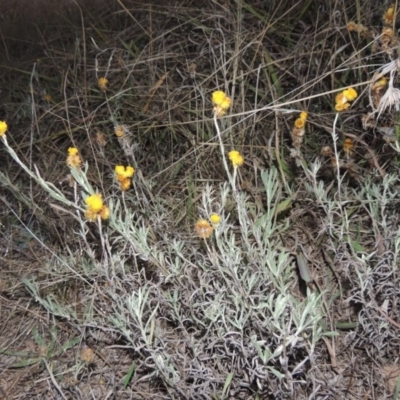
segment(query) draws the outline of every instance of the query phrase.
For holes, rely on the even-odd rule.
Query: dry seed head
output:
[[[297,149],[299,149],[302,143],[304,138],[305,130],[304,128],[300,128],[294,127],[292,131],[292,140],[293,146]]]
[[[397,45],[398,41],[397,38],[394,33],[393,29],[388,27],[384,27],[382,30],[381,36],[379,40],[380,40],[382,51],[391,56],[393,54],[393,50]]]
[[[100,147],[105,147],[107,143],[107,140],[105,134],[102,132],[97,132],[96,135],[95,139],[97,143]]]
[[[334,169],[337,169],[338,166],[336,157],[334,156],[332,156],[331,159],[331,164]],[[339,165],[340,167],[340,162]]]
[[[372,85],[371,92],[371,97],[373,104],[375,108],[378,108],[381,100],[386,90],[387,86],[387,79],[385,78],[381,78]]]
[[[366,38],[366,37],[370,37],[372,36],[372,32],[367,28],[364,25],[355,23],[355,22],[352,21],[347,24],[347,28],[351,33],[351,31],[359,33],[361,37]]]
[[[331,147],[329,146],[325,146],[323,147],[322,147],[321,151],[321,155],[325,156],[326,157],[331,157],[333,153],[333,151]]]
[[[362,126],[363,124],[363,129],[366,130],[370,128],[374,128],[376,126],[376,122],[374,117],[374,113],[369,113],[367,114],[363,114],[361,118]]]
[[[204,239],[208,239],[212,234],[214,229],[207,220],[203,219],[199,219],[195,224],[195,230],[198,237]]]
[[[104,205],[100,211],[100,213],[99,213],[102,220],[107,220],[109,218],[110,212],[109,208],[108,207]]]
[[[92,349],[90,348],[84,348],[86,349],[82,349],[80,353],[80,359],[86,363],[89,364],[93,362],[94,357],[94,353]]]
[[[89,208],[85,211],[85,215],[84,213],[86,219],[93,222],[97,220],[98,213],[96,212],[95,212]]]

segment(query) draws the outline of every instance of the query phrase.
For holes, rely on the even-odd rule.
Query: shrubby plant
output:
[[[116,86],[112,65],[113,50],[105,68],[101,68],[96,55],[96,76],[91,85],[103,102],[97,109],[108,113],[112,136],[96,131],[96,155],[85,162],[85,149],[78,143],[67,143],[64,166],[67,185],[54,183],[35,165],[29,164],[12,142],[11,121],[0,121],[0,140],[13,161],[47,195],[45,204],[68,218],[68,237],[58,250],[46,245],[46,241],[31,233],[50,255],[38,273],[19,278],[32,298],[44,309],[55,327],[65,321],[77,337],[66,341],[57,327],[48,339],[34,331],[35,341],[46,349],[19,353],[23,359],[12,366],[37,365],[48,371],[52,386],[62,398],[68,398],[67,375],[75,381],[97,374],[96,361],[100,359],[106,364],[114,349],[125,357],[113,359],[118,394],[136,395],[145,386],[171,399],[326,398],[350,394],[347,351],[385,366],[391,364],[398,344],[398,318],[400,231],[397,227],[399,176],[386,168],[365,140],[352,133],[354,114],[367,104],[369,112],[360,118],[364,129],[374,130],[388,114],[398,118],[397,58],[381,66],[369,80],[334,79],[339,87],[310,96],[302,96],[304,88],[286,94],[271,66],[270,76],[277,94],[266,106],[257,106],[258,97],[270,98],[250,82],[241,88],[241,101],[235,101],[235,88],[225,76],[228,62],[222,61],[225,90],[213,90],[195,82],[195,66],[190,65],[190,77],[195,83],[196,97],[182,115],[196,115],[196,141],[190,132],[197,164],[208,163],[195,151],[212,142],[212,161],[222,167],[222,180],[207,179],[205,167],[195,185],[185,176],[182,193],[169,196],[167,190],[154,191],[154,178],[147,177],[138,156],[142,146],[123,116],[125,88],[111,95]],[[381,52],[392,58],[395,42],[395,6],[390,6],[383,16],[384,28],[377,39],[370,28],[352,21],[347,26],[348,32],[378,44]],[[235,130],[250,131],[260,115],[276,122],[257,152],[239,140]],[[392,154],[400,154],[398,133],[394,126],[380,130]],[[53,370],[53,360],[76,346],[80,346],[74,361],[65,369]],[[152,86],[138,119],[146,115],[156,92],[168,77],[166,73]],[[106,160],[107,140],[115,140],[114,159]],[[366,389],[359,383],[352,398],[366,398]],[[254,107],[246,111],[249,101],[245,91],[255,91]],[[0,170],[0,179],[17,194],[18,190]],[[29,205],[30,201],[22,192],[17,199]],[[160,112],[154,126],[167,115]],[[365,377],[365,370],[350,372]],[[57,351],[56,340],[65,343]],[[344,63],[343,70],[357,67]],[[213,89],[220,77],[216,71]],[[280,133],[285,121],[285,136]],[[264,155],[267,162],[254,155]],[[104,160],[100,169],[96,161]],[[360,356],[359,348],[367,348]]]

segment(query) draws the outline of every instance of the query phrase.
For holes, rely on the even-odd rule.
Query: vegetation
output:
[[[397,3],[384,6],[380,2],[332,0],[321,5],[311,1],[236,1],[126,2],[119,0],[104,9],[104,4],[77,2],[61,8],[20,32],[2,34],[0,141],[1,250],[0,289],[0,395],[7,399],[398,399],[400,388],[400,305],[400,235],[399,220],[400,108]],[[30,17],[16,7],[4,11],[9,21]]]

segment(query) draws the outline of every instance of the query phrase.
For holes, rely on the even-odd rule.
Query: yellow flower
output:
[[[116,179],[119,181],[121,181],[127,178],[131,178],[134,174],[135,170],[133,167],[129,166],[126,167],[119,165],[115,167],[115,171],[117,175]]]
[[[129,189],[131,185],[131,179],[127,178],[120,181],[120,186],[121,190],[125,191]]]
[[[103,206],[103,204],[102,195],[98,193],[87,197],[85,201],[88,207],[88,209],[95,213],[99,213],[101,210]]]
[[[357,98],[358,94],[356,90],[353,88],[349,88],[344,90],[335,97],[335,102],[336,102],[335,106],[335,110],[337,111],[341,111],[346,110],[350,106],[349,102],[350,102]]]
[[[218,225],[220,223],[221,219],[220,215],[219,215],[215,213],[213,213],[212,215],[211,213],[210,220],[213,225]]]
[[[236,168],[243,165],[244,161],[244,159],[240,152],[235,150],[233,150],[228,153],[228,156],[231,161],[234,168]]]
[[[300,117],[299,118],[305,121],[307,120],[308,114],[308,113],[304,111],[300,113]]]
[[[88,207],[85,213],[85,217],[89,220],[92,221],[96,221],[97,217],[99,216],[104,220],[108,219],[110,214],[109,208],[105,205],[103,204],[102,195],[98,193],[87,197],[85,201]]]
[[[4,136],[8,128],[8,126],[6,122],[4,121],[0,121],[0,136]]]
[[[358,94],[356,90],[353,88],[348,88],[342,92],[344,96],[345,96],[348,101],[352,101],[357,98]]]
[[[220,106],[225,100],[227,96],[226,95],[223,91],[214,91],[212,94],[212,101],[214,105],[216,105]]]
[[[207,220],[203,219],[199,219],[195,224],[195,230],[198,237],[201,238],[206,239],[210,237],[214,229]]]
[[[387,79],[384,77],[383,77],[375,82],[374,83],[372,87],[372,91],[377,91],[382,89],[386,87],[387,83]]]
[[[78,154],[78,149],[73,147],[70,147],[68,150],[68,156],[66,160],[66,163],[68,167],[73,168],[75,167],[76,168],[80,167],[82,163],[82,161],[79,155]]]
[[[349,103],[341,104],[342,103],[337,103],[335,106],[335,110],[339,112],[347,109],[347,107],[348,109],[350,105]]]
[[[101,91],[105,91],[107,88],[108,81],[107,78],[103,77],[100,77],[98,80],[98,87],[99,87]]]
[[[300,118],[299,118],[297,119],[296,119],[294,124],[296,128],[304,128],[305,124],[306,121],[304,119]]]
[[[219,117],[225,115],[231,104],[231,99],[222,91],[216,91],[212,93],[212,101],[214,105],[213,112]]]
[[[130,188],[131,184],[131,179],[134,174],[135,170],[133,167],[129,166],[125,167],[118,164],[115,168],[116,178],[119,183],[120,181],[120,186],[123,191],[127,190]]]
[[[78,153],[78,149],[73,147],[69,147],[71,148],[68,148],[68,154],[71,155],[77,155]]]
[[[116,125],[114,129],[115,131],[115,133],[117,137],[121,137],[124,136],[124,132],[125,130],[123,125]]]
[[[335,102],[338,104],[344,104],[348,102],[346,101],[348,101],[346,97],[343,93],[339,93],[335,98]]]

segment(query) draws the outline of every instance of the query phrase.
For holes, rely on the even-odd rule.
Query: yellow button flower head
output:
[[[349,101],[350,102],[356,99],[358,95],[357,91],[353,88],[349,88],[344,90],[335,97],[335,102],[336,102],[335,106],[335,110],[339,112],[340,111],[346,110],[350,105]]]
[[[218,117],[225,115],[231,104],[231,99],[222,91],[214,91],[212,94],[212,101],[214,106],[213,111]]]
[[[126,167],[119,165],[115,167],[115,171],[117,175],[117,180],[120,181],[127,178],[131,178],[134,174],[135,170],[133,167],[129,166]]]
[[[221,220],[221,219],[220,215],[219,215],[215,213],[214,213],[213,214],[212,213],[210,217],[210,221],[213,225],[218,226]]]
[[[129,189],[131,185],[131,179],[134,174],[135,170],[133,167],[129,166],[126,167],[119,165],[115,167],[116,178],[119,183],[120,181],[120,184],[121,190],[125,191]]]
[[[349,88],[343,91],[343,95],[345,96],[348,101],[352,101],[356,99],[358,95],[357,91],[353,88]]]
[[[303,111],[302,113],[301,111],[299,118],[296,119],[294,125],[291,136],[292,136],[292,138],[293,144],[295,148],[299,149],[303,141],[304,136],[305,132],[305,125],[307,120],[308,114],[307,112]]]
[[[195,230],[198,237],[201,238],[206,239],[210,237],[214,229],[207,220],[203,219],[199,219],[195,224]]]
[[[96,213],[99,213],[101,210],[103,206],[103,204],[102,195],[98,193],[87,197],[85,201],[85,202],[90,210]]]
[[[93,195],[89,196],[85,199],[85,203],[86,203],[88,208],[87,209],[85,213],[85,217],[89,220],[91,221],[95,221],[99,215],[103,220],[104,220],[109,218],[109,214],[110,214],[109,208],[105,205],[103,204],[102,195],[98,193]]]
[[[227,96],[226,95],[223,91],[214,91],[212,94],[212,101],[214,105],[220,106],[225,100]]]
[[[306,121],[303,119],[300,118],[296,119],[294,124],[296,128],[304,128],[305,124]]]
[[[4,136],[7,130],[8,130],[8,126],[6,122],[4,121],[0,121],[0,136]]]
[[[68,150],[68,156],[66,160],[66,163],[68,167],[73,168],[78,168],[81,166],[82,162],[82,161],[79,155],[78,154],[78,149],[73,147],[70,147]]]
[[[308,117],[308,113],[304,111],[300,113],[300,117],[299,118],[305,121],[306,121]]]
[[[243,165],[244,161],[244,159],[240,152],[235,150],[233,150],[228,153],[229,160],[230,159],[234,168],[236,168]]]
[[[108,81],[107,78],[103,77],[100,77],[98,80],[98,87],[99,87],[101,91],[105,91],[107,88]]]

